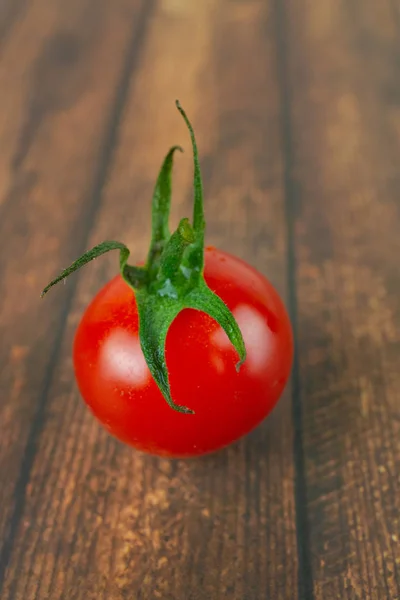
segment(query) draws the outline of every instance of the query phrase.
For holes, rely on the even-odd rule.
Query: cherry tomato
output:
[[[288,315],[276,291],[266,278],[240,259],[213,248],[205,248],[205,279],[208,285],[225,303],[232,312],[241,330],[247,349],[247,360],[236,373],[237,353],[222,328],[205,313],[191,309],[184,309],[173,322],[167,334],[166,357],[172,396],[176,403],[190,407],[196,414],[182,414],[170,408],[152,377],[141,349],[138,333],[138,313],[134,292],[118,274],[95,297],[84,314],[77,331],[74,344],[74,367],[81,394],[93,413],[112,435],[139,450],[170,457],[191,457],[215,451],[235,441],[259,424],[273,409],[287,382],[292,364],[293,342]]]
[[[78,328],[74,344],[74,362],[76,377],[83,397],[94,414],[112,435],[142,451],[170,457],[189,457],[216,451],[243,436],[263,420],[277,402],[289,376],[293,352],[293,340],[288,316],[278,295],[268,280],[243,261],[213,248],[204,249],[205,225],[201,172],[194,130],[180,103],[176,100],[176,106],[188,129],[192,143],[194,196],[193,219],[183,218],[174,232],[170,234],[169,221],[173,157],[179,146],[172,146],[164,159],[154,190],[152,204],[152,235],[146,264],[139,266],[128,265],[129,247],[118,241],[104,241],[82,255],[45,287],[42,296],[52,287],[95,258],[112,250],[120,250],[120,275],[108,283],[96,296],[86,311]]]

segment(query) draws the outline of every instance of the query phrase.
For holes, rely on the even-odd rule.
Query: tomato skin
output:
[[[246,263],[233,256],[213,248],[205,248],[205,279],[210,288],[223,299],[235,316],[243,335],[247,350],[247,359],[237,374],[235,367],[239,357],[221,327],[206,314],[190,309],[183,310],[172,324],[167,335],[166,356],[173,401],[196,411],[194,415],[181,414],[170,408],[153,380],[141,350],[138,334],[139,321],[134,293],[118,274],[95,297],[84,314],[77,330],[74,343],[74,365],[77,382],[83,398],[94,414],[112,435],[142,451],[169,457],[191,457],[215,451],[231,443],[250,431],[270,413],[281,395],[289,376],[293,357],[293,339],[288,315],[277,293],[268,280]]]

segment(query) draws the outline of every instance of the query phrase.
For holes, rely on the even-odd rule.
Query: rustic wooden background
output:
[[[0,596],[2,600],[266,600],[400,599],[400,2],[396,0],[0,0]],[[191,166],[189,138],[173,101],[180,98],[197,131],[205,183],[208,241],[243,257],[269,276],[286,299],[296,332],[297,357],[290,388],[270,419],[236,446],[203,460],[170,462],[140,455],[110,438],[96,423],[79,398],[72,375],[71,342],[75,327],[88,300],[115,271],[117,256],[101,259],[40,302],[39,292],[51,277],[89,246],[108,237],[128,242],[138,260],[144,256],[150,233],[149,202],[159,164],[170,144],[181,143],[189,151],[176,161],[174,219],[191,212]]]

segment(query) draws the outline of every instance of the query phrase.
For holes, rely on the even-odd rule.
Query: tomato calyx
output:
[[[194,206],[192,223],[186,218],[182,219],[172,236],[169,230],[169,217],[171,201],[172,185],[171,178],[174,154],[177,150],[182,151],[179,146],[172,147],[164,159],[154,190],[152,202],[152,238],[145,267],[127,265],[130,252],[125,244],[115,241],[106,241],[96,246],[84,254],[45,287],[42,293],[42,298],[50,288],[95,258],[111,250],[120,250],[120,272],[126,283],[134,290],[139,314],[139,336],[142,350],[149,369],[164,398],[172,409],[185,414],[194,414],[190,408],[175,403],[172,399],[165,354],[166,338],[170,326],[178,314],[187,307],[206,313],[222,327],[239,355],[239,361],[236,366],[238,371],[246,358],[246,349],[240,329],[232,313],[221,299],[207,285],[204,278],[204,245],[205,225],[202,181],[196,141],[192,126],[180,103],[176,100],[176,105],[188,128],[191,137],[194,166]]]

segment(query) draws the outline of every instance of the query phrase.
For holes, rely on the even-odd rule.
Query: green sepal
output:
[[[239,355],[239,361],[236,366],[237,371],[246,359],[246,349],[240,329],[231,311],[218,296],[209,289],[204,279],[204,240],[205,226],[203,202],[203,192],[197,146],[193,129],[183,109],[177,100],[176,105],[184,119],[190,133],[192,143],[194,170],[194,199],[193,224],[182,218],[177,229],[171,236],[168,225],[171,199],[171,176],[174,152],[182,149],[178,146],[172,147],[165,158],[154,190],[152,204],[152,239],[145,267],[129,266],[127,262],[130,252],[126,245],[115,241],[103,242],[84,254],[45,287],[42,293],[43,297],[51,287],[78,269],[97,257],[111,250],[118,249],[120,253],[120,272],[127,284],[134,290],[139,314],[139,334],[141,346],[146,362],[153,377],[169,406],[179,412],[186,414],[194,413],[190,408],[175,403],[171,395],[166,357],[166,339],[169,328],[178,314],[187,307],[204,312],[216,321],[223,329]]]
[[[183,149],[179,146],[173,146],[169,151],[166,156],[163,163],[154,189],[152,201],[152,237],[147,262],[147,269],[151,274],[156,273],[160,258],[166,243],[170,239],[169,220],[172,190],[172,171],[174,154],[177,150],[183,153]]]
[[[162,295],[150,293],[144,288],[136,292],[136,297],[139,315],[139,334],[142,350],[151,373],[168,404],[177,411],[186,414],[194,414],[193,410],[185,406],[178,405],[173,401],[170,388],[166,358],[166,339],[168,331],[173,321],[180,312],[186,308],[191,308],[206,313],[220,325],[237,351],[240,359],[236,366],[237,372],[247,357],[244,341],[238,325],[231,312],[225,304],[203,281],[200,285],[182,297],[175,296],[176,290],[171,294]]]
[[[204,280],[185,297],[184,303],[186,308],[192,308],[206,313],[220,325],[227,335],[230,341],[235,348],[238,354],[240,359],[236,365],[236,370],[239,371],[246,358],[246,349],[242,334],[238,325],[230,310],[218,295],[215,294],[206,284]]]
[[[136,293],[136,297],[139,315],[139,334],[141,346],[143,353],[150,371],[159,388],[170,407],[179,412],[192,415],[193,411],[185,406],[177,405],[173,400],[171,395],[165,351],[166,339],[168,331],[174,319],[181,311],[184,307],[178,299],[167,296],[160,296],[148,293],[144,290]]]
[[[188,250],[185,259],[185,267],[191,270],[192,285],[196,285],[201,278],[204,270],[204,248],[205,226],[203,191],[203,187],[196,140],[193,128],[188,118],[179,101],[177,99],[175,103],[183,118],[189,131],[192,145],[194,174],[193,175],[194,196],[193,219],[193,228],[196,238],[194,242]]]
[[[121,274],[128,283],[133,287],[138,289],[145,284],[147,277],[147,273],[145,269],[140,267],[127,265],[127,261],[129,257],[130,252],[126,245],[117,241],[104,241],[85,253],[64,270],[43,289],[41,296],[42,297],[55,285],[66,278],[71,274],[103,254],[116,249],[120,250],[120,268]]]

